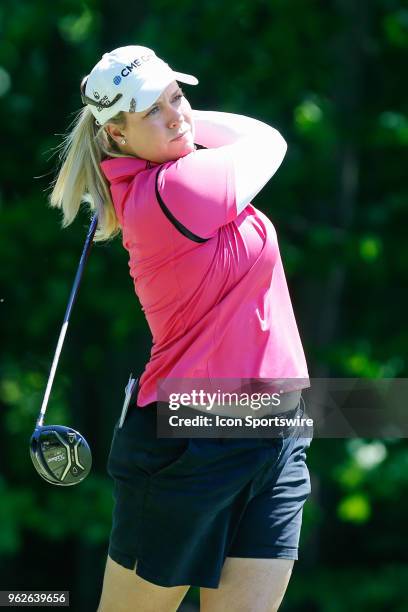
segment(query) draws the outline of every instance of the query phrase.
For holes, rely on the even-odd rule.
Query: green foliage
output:
[[[294,575],[292,584],[293,588],[288,589],[282,608],[282,612],[299,609],[303,610],[314,609],[320,612],[343,612],[347,610],[358,610],[362,612],[382,612],[387,609],[396,612],[405,612],[408,602],[405,585],[408,578],[408,573],[406,565],[394,563],[385,564],[372,569],[368,569],[364,559],[358,558],[350,561],[347,569],[339,569],[335,571],[322,567],[317,570],[310,571],[299,577]]]
[[[94,545],[105,543],[110,531],[112,506],[111,491],[111,485],[106,478],[91,474],[79,487],[72,488],[54,488],[46,489],[49,485],[44,481],[43,486],[35,492],[32,488],[22,487],[16,490],[5,482],[4,478],[0,477],[0,495],[2,502],[0,509],[0,518],[2,526],[0,537],[0,555],[8,555],[17,554],[24,545],[24,536],[26,531],[33,531],[41,537],[45,544],[50,541],[63,541],[72,536],[77,537],[80,532],[82,540]]]

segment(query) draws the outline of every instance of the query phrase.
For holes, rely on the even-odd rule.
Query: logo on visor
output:
[[[155,55],[154,53],[146,55],[143,55],[139,58],[134,59],[130,64],[125,66],[121,71],[120,75],[116,75],[113,79],[113,83],[118,86],[122,79],[130,74],[131,74],[132,70],[140,67],[146,62],[152,59]]]

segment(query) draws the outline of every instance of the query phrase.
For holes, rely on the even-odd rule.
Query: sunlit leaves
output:
[[[408,142],[408,117],[400,112],[390,111],[383,111],[378,117],[375,135],[375,141],[379,143],[407,146]]]
[[[371,507],[369,497],[362,493],[356,493],[346,497],[339,503],[338,510],[338,515],[341,520],[357,523],[364,523],[371,517]]]
[[[308,93],[293,110],[293,117],[294,127],[297,133],[302,137],[315,142],[323,146],[331,146],[335,141],[335,130],[332,118],[332,106],[328,99],[316,93]]]
[[[70,14],[63,16],[59,21],[59,28],[63,37],[68,41],[75,44],[79,44],[85,40],[95,25],[95,17],[94,13],[90,11],[88,7],[84,7],[82,13],[78,15]]]
[[[323,116],[322,110],[316,102],[310,99],[300,104],[295,110],[295,122],[298,127],[305,132],[310,131],[318,125],[319,125],[322,120]]]
[[[368,263],[373,262],[380,256],[382,248],[382,244],[381,240],[377,237],[372,236],[368,236],[361,239],[360,244],[360,254],[362,258]]]

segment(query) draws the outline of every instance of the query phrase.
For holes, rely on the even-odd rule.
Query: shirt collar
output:
[[[103,160],[100,165],[103,173],[107,179],[111,184],[119,182],[130,176],[134,177],[141,172],[158,166],[161,164],[133,157],[113,157]]]

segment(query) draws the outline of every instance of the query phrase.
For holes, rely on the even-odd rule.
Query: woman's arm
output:
[[[224,147],[226,155],[231,156],[234,168],[237,209],[239,214],[245,207],[259,192],[275,173],[281,164],[286,153],[287,143],[276,129],[258,120],[246,116],[223,112],[194,110],[193,115],[195,127],[195,142],[209,148]]]

